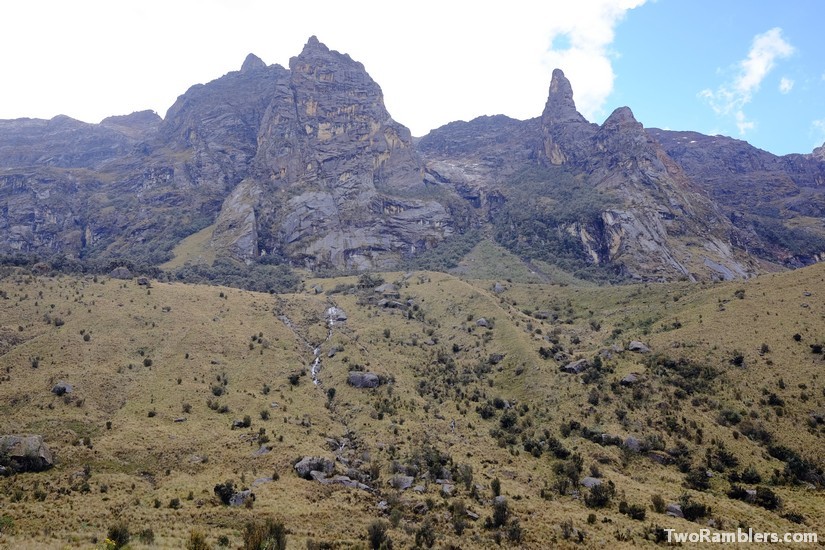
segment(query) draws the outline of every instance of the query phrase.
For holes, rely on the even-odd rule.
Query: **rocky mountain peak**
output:
[[[542,118],[545,123],[563,123],[568,122],[587,123],[586,119],[577,111],[573,95],[572,85],[566,77],[561,69],[555,69],[552,74],[548,97]]]
[[[548,97],[541,119],[542,132],[544,140],[544,153],[547,160],[554,165],[564,164],[572,159],[580,157],[588,152],[582,150],[581,145],[589,140],[599,127],[590,123],[576,110],[571,83],[560,69],[555,69],[552,74]]]
[[[644,132],[642,124],[636,120],[630,108],[625,106],[617,108],[605,121],[602,126],[603,130],[613,131],[630,132],[638,133],[639,132]]]
[[[241,72],[244,73],[254,70],[258,69],[262,69],[266,67],[266,65],[261,58],[260,58],[252,53],[248,54],[243,63],[241,68]]]

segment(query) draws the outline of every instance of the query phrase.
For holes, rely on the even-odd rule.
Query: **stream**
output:
[[[310,366],[310,373],[314,386],[321,386],[321,381],[319,375],[322,365],[322,359],[321,352],[323,345],[330,341],[333,335],[333,328],[336,322],[341,322],[346,320],[346,316],[342,310],[333,305],[326,310],[325,315],[327,330],[327,335],[325,339],[321,344],[314,346],[305,338],[300,334],[290,319],[284,314],[277,316],[308,348],[312,349],[314,358]]]

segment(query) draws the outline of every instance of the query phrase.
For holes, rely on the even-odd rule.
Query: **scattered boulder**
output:
[[[138,285],[143,286],[149,287],[151,286],[149,277],[140,276],[142,277],[138,277],[137,282]]]
[[[132,279],[133,276],[130,270],[124,266],[120,266],[115,268],[109,273],[109,277],[116,279],[127,280]]]
[[[639,341],[631,341],[628,345],[627,350],[632,352],[641,353],[649,353],[651,350],[647,345]]]
[[[497,294],[499,294],[505,291],[507,289],[501,283],[497,282],[493,285],[493,291]]]
[[[51,388],[51,392],[56,395],[59,396],[72,393],[73,389],[72,385],[64,381],[59,381]]]
[[[417,486],[413,487],[413,491],[417,493],[422,494],[426,492],[426,487],[422,485],[415,485]]]
[[[486,319],[482,317],[477,320],[476,322],[476,326],[485,328],[489,327],[489,323]]]
[[[323,293],[324,290],[322,285],[318,284],[317,284],[312,287],[312,290],[316,295],[319,294]]]
[[[253,456],[262,456],[269,453],[271,449],[265,445],[261,445],[258,450],[256,450],[253,454]]]
[[[467,509],[466,514],[469,519],[473,521],[478,521],[480,518],[479,514],[469,510],[468,511]]]
[[[489,364],[493,365],[497,365],[498,364],[505,358],[505,354],[497,353],[496,354],[492,354],[490,355],[488,360]]]
[[[636,452],[640,452],[641,448],[641,442],[636,438],[632,436],[628,436],[623,443],[623,447],[631,451]]]
[[[562,372],[573,374],[578,374],[580,373],[590,366],[588,359],[581,359],[569,363],[561,368]]]
[[[346,321],[348,317],[343,310],[337,307],[331,307],[327,309],[326,314],[327,319],[331,321],[341,322]]]
[[[661,465],[669,465],[673,463],[674,459],[669,454],[659,451],[650,451],[647,456],[651,460]]]
[[[299,460],[294,466],[294,468],[299,477],[306,479],[312,479],[312,472],[321,472],[327,475],[332,473],[334,470],[334,463],[329,459],[321,457],[311,457],[307,456]]]
[[[580,481],[580,485],[586,488],[590,489],[594,487],[602,484],[602,480],[591,476],[586,476]]]
[[[338,346],[334,346],[329,349],[329,350],[327,354],[328,358],[331,358],[335,356],[341,350]]]
[[[447,496],[451,496],[453,493],[455,488],[453,484],[445,483],[441,485],[441,491],[442,495]]]
[[[684,518],[684,514],[680,505],[676,503],[669,503],[666,507],[666,515],[678,518]]]
[[[401,475],[396,475],[390,479],[389,484],[394,488],[398,490],[404,490],[409,489],[414,484],[415,478],[411,476]]]
[[[53,455],[44,442],[42,435],[30,435],[26,436],[14,435],[2,435],[0,439],[0,456],[4,456],[5,466],[15,472],[37,472],[47,470],[54,465]]]
[[[255,497],[254,493],[250,490],[242,490],[244,491],[237,492],[232,495],[229,500],[229,505],[234,507],[238,507],[243,506],[249,501],[255,502]]]
[[[640,377],[638,373],[631,373],[623,377],[620,381],[621,386],[631,386],[635,384],[639,381]]]
[[[348,375],[348,383],[357,388],[375,388],[379,386],[380,380],[376,374],[357,371],[350,371]]]

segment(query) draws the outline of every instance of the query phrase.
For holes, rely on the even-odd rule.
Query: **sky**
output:
[[[255,53],[267,63],[286,66],[311,36],[359,61],[382,88],[389,113],[418,136],[451,121],[501,113],[522,120],[542,114],[553,68],[561,68],[572,83],[577,108],[590,122],[602,123],[616,107],[629,106],[642,124],[651,127],[727,135],[777,154],[807,153],[825,141],[825,35],[820,28],[825,18],[825,2],[818,0],[561,0],[499,2],[451,0],[392,3],[371,0],[288,2],[277,0],[26,0],[0,4],[0,118],[49,118],[61,114],[95,124],[107,116],[152,109],[162,116],[187,88],[239,69],[247,53]]]

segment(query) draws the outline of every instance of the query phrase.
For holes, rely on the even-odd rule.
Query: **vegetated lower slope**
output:
[[[494,548],[499,542],[528,548],[655,545],[663,527],[694,532],[712,522],[717,530],[751,527],[760,531],[823,531],[825,512],[822,505],[823,361],[825,267],[817,266],[737,283],[644,285],[604,288],[467,280],[432,272],[306,280],[301,293],[272,295],[218,287],[65,277],[40,277],[12,270],[1,280],[0,434],[41,433],[56,456],[56,467],[41,473],[21,473],[0,479],[0,546],[12,548],[88,547],[103,539],[114,524],[127,525],[134,547],[184,547],[195,529],[211,544],[242,545],[247,522],[272,518],[286,526],[288,547],[369,546],[368,531],[390,537],[396,545]],[[367,488],[301,479],[292,464],[308,455],[331,460],[337,472]],[[224,506],[214,488],[227,483],[254,491],[255,501],[240,507]],[[375,373],[382,383],[376,388],[356,388],[347,383],[349,372]],[[666,516],[661,506],[679,503],[686,519]],[[50,391],[60,380],[72,384],[72,392],[57,396]],[[636,339],[650,346],[649,354],[625,350]],[[313,384],[314,347],[320,356],[319,385]],[[580,358],[578,375],[560,370]],[[330,333],[328,308],[341,308],[346,321],[336,311]]]

